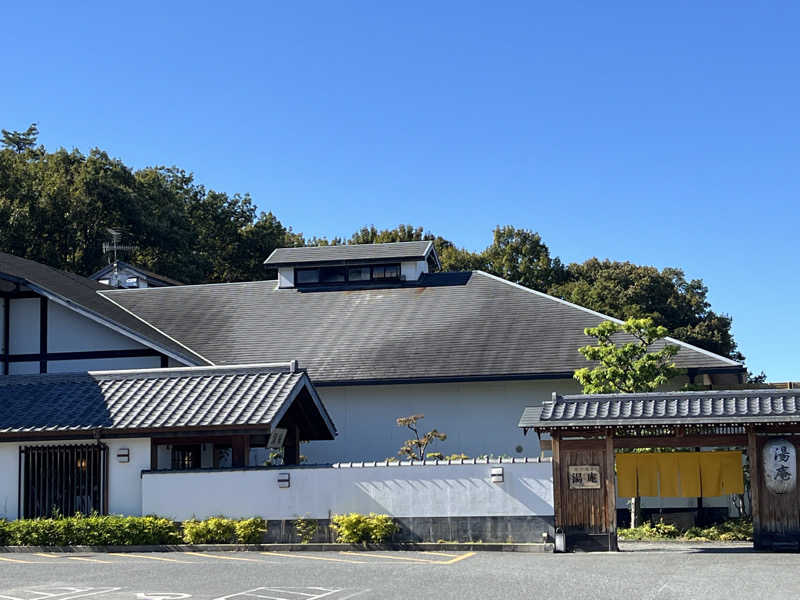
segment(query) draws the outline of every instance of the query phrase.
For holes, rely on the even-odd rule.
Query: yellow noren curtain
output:
[[[739,451],[732,451],[728,452],[721,452],[721,477],[720,494],[744,494],[744,489],[742,459],[742,453]]]
[[[680,483],[680,492],[681,497],[701,497],[700,464],[698,453],[676,453],[678,464]]]
[[[701,488],[702,496],[707,497],[721,496],[720,486],[721,482],[721,453],[711,452],[700,452],[699,459],[701,479]]]
[[[637,475],[638,485],[638,496],[658,496],[658,463],[656,454],[636,454]]]
[[[618,496],[631,498],[637,496],[636,463],[636,454],[616,454],[617,483]]]
[[[660,492],[660,497],[679,497],[679,491],[678,461],[676,453],[660,453],[656,455],[657,457],[659,474]]]

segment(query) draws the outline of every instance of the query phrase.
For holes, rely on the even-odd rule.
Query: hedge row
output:
[[[0,520],[0,545],[45,546],[62,546],[85,545],[101,546],[114,545],[153,545],[215,543],[260,543],[266,530],[266,520],[259,518],[236,520],[217,517],[201,521],[192,520],[184,522],[182,526],[168,519],[151,516],[141,517],[128,517],[113,515],[97,515],[83,516],[79,515],[74,517],[33,519],[12,521]]]

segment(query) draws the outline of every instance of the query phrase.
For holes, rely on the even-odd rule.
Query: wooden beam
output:
[[[747,436],[748,440],[748,461],[750,473],[751,506],[754,534],[754,545],[758,548],[758,540],[760,533],[760,474],[757,439],[755,430],[749,427]]]
[[[647,437],[643,436],[640,438],[614,438],[614,448],[665,447],[686,447],[709,446],[741,446],[743,447],[747,445],[747,434],[735,434],[733,435],[686,435],[682,437]]]
[[[607,504],[606,508],[609,533],[609,550],[614,551],[618,550],[616,541],[617,537],[616,500],[615,467],[615,456],[613,431],[609,429],[606,434],[605,455],[605,483]]]
[[[39,355],[40,373],[47,373],[47,344],[48,330],[47,326],[48,322],[48,298],[43,296],[40,299],[40,327],[39,331],[40,345]]]
[[[554,432],[551,434],[552,442],[552,459],[553,481],[554,517],[554,524],[556,528],[562,527],[562,507],[561,484],[561,465],[560,442],[560,432]]]

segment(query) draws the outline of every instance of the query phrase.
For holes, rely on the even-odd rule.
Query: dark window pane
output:
[[[319,279],[320,283],[336,283],[345,281],[345,269],[342,267],[322,267],[320,271]]]
[[[399,265],[389,265],[385,267],[385,278],[392,278],[397,279],[400,275],[400,269]]]
[[[350,268],[348,274],[348,281],[368,281],[370,278],[370,267],[358,267],[354,268]]]
[[[295,271],[296,279],[296,284],[304,284],[319,283],[320,279],[320,269],[299,269]]]
[[[372,275],[373,279],[383,279],[385,276],[385,267],[383,266],[376,266],[372,268]]]

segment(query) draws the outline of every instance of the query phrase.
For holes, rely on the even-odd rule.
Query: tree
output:
[[[599,362],[594,368],[584,368],[576,371],[574,376],[581,384],[586,394],[649,392],[659,388],[681,372],[671,360],[678,351],[678,346],[667,344],[660,350],[651,352],[650,347],[668,334],[666,327],[655,325],[651,318],[631,319],[622,324],[606,320],[596,327],[584,329],[585,334],[597,339],[597,345],[588,345],[578,349],[586,359]],[[639,506],[639,498],[631,498],[630,503],[631,528],[637,525]],[[617,346],[613,337],[621,334],[634,339]]]
[[[500,277],[539,291],[545,291],[554,284],[561,281],[563,277],[563,268],[559,259],[551,259],[549,249],[543,242],[539,234],[527,229],[521,229],[510,226],[497,226],[493,232],[493,243],[483,251],[482,256],[486,271]]]
[[[672,360],[679,350],[677,346],[668,344],[658,351],[649,351],[653,344],[668,335],[666,327],[655,325],[651,318],[636,319],[632,318],[621,324],[606,320],[596,327],[584,329],[586,335],[596,338],[598,345],[589,345],[579,348],[579,352],[588,360],[600,362],[593,368],[583,368],[576,371],[574,377],[581,383],[584,393],[632,393],[652,391],[663,385],[681,372]],[[620,334],[632,340],[619,345],[612,339]]]
[[[636,265],[629,262],[602,261],[593,258],[581,264],[569,264],[564,273],[564,280],[551,286],[547,293],[587,308],[621,319],[650,317],[658,325],[666,327],[674,337],[712,352],[738,360],[745,359],[738,351],[731,332],[732,318],[712,311],[707,297],[708,289],[700,279],[687,280],[682,269],[666,268],[660,271],[654,267]]]
[[[38,138],[39,132],[37,124],[33,123],[23,132],[15,131],[11,131],[4,129],[0,130],[2,134],[2,140],[0,143],[3,147],[11,149],[17,153],[20,154],[30,149],[34,148]]]
[[[414,438],[406,441],[398,452],[398,455],[407,457],[413,460],[423,460],[426,456],[425,452],[428,446],[435,440],[443,441],[447,438],[446,434],[439,432],[435,429],[432,430],[420,437],[417,424],[419,420],[424,418],[424,414],[417,414],[406,417],[401,417],[396,420],[398,426],[405,426],[414,434]],[[440,457],[441,453],[435,453]]]

